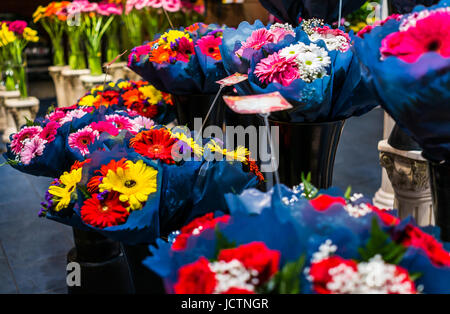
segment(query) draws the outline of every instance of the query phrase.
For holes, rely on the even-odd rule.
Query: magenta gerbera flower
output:
[[[30,140],[26,142],[23,149],[20,153],[20,159],[23,164],[28,165],[34,157],[42,155],[45,148],[45,145],[46,141],[37,136],[35,136]]]
[[[414,22],[416,24],[409,27],[404,31],[401,31],[390,34],[382,41],[382,45],[380,51],[383,57],[395,56],[406,62],[410,63],[414,62],[423,54],[429,52],[435,52],[444,57],[450,57],[450,12],[442,11],[438,11]]]
[[[127,117],[116,114],[111,114],[113,115],[109,115],[105,116],[107,122],[110,122],[120,130],[124,130],[123,129],[127,130],[131,132],[133,131],[133,124],[131,120]]]
[[[68,122],[70,122],[74,119],[81,118],[88,113],[88,110],[82,109],[74,109],[76,110],[68,111],[63,118],[59,120],[59,123],[62,125]]]
[[[11,149],[13,153],[18,154],[22,151],[23,147],[24,147],[25,141],[33,138],[39,134],[42,130],[43,129],[39,126],[32,126],[28,127],[25,127],[18,132],[19,133],[14,134],[11,143]]]
[[[220,60],[222,59],[219,47],[222,43],[222,38],[220,37],[216,37],[212,35],[208,35],[203,37],[197,41],[197,44],[200,49],[202,53],[216,60]]]
[[[268,43],[274,42],[273,41],[273,34],[268,31],[267,29],[263,28],[253,31],[249,38],[244,42],[243,42],[241,47],[240,49],[236,51],[236,55],[241,56],[243,55],[244,49],[251,48],[257,50],[261,49],[262,46]]]
[[[190,58],[191,55],[195,54],[193,41],[190,40],[185,37],[181,37],[178,41],[178,46],[176,58],[178,60],[176,61],[189,62]]]
[[[110,122],[102,121],[98,121],[100,122],[94,122],[90,124],[90,125],[94,131],[95,130],[99,132],[99,134],[106,132],[111,135],[113,136],[117,136],[119,133],[119,131],[117,127]]]
[[[256,65],[254,73],[260,80],[263,83],[270,84],[268,83],[276,82],[286,86],[290,85],[293,81],[300,78],[300,74],[297,67],[297,64],[294,57],[288,59],[281,56],[277,53],[273,53],[273,54],[263,59]]]
[[[54,121],[50,121],[43,129],[41,133],[39,135],[40,138],[47,141],[49,143],[53,141],[54,141],[57,131],[59,127],[60,126],[58,122]]]
[[[100,138],[99,137],[99,133],[97,130],[93,130],[91,126],[87,126],[78,131],[69,135],[68,140],[69,145],[71,148],[79,150],[82,155],[84,156],[89,153],[89,151],[88,146],[94,143],[96,139]]]

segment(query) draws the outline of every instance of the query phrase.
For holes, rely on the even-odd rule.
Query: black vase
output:
[[[311,183],[318,188],[328,188],[332,185],[333,170],[336,152],[344,124],[345,120],[331,122],[315,123],[299,123],[275,121],[270,120],[271,126],[279,126],[279,134],[278,139],[272,134],[274,145],[279,145],[278,171],[280,178],[280,182],[290,187],[301,183],[301,173],[306,175],[311,172]]]
[[[135,291],[135,293],[140,294],[164,294],[165,292],[164,285],[162,280],[157,274],[153,272],[142,264],[142,261],[147,257],[151,255],[148,248],[150,246],[147,244],[140,244],[136,245],[123,245],[124,249],[133,280]]]
[[[188,127],[192,132],[194,129],[194,118],[202,118],[202,124],[206,116],[216,95],[174,95],[174,102],[176,110],[176,114],[179,125]],[[224,109],[225,105],[222,97],[219,96],[205,124],[205,127],[213,125],[217,126],[222,129],[224,120]],[[197,127],[200,128],[201,124]]]
[[[430,180],[433,203],[433,209],[435,217],[435,224],[441,228],[440,235],[442,241],[450,242],[450,163],[439,164],[430,161],[428,162],[429,168]]]
[[[406,151],[415,150],[421,151],[422,150],[418,143],[415,141],[408,135],[396,124],[395,124],[388,139],[388,144],[397,149]]]
[[[67,256],[67,263],[75,262],[80,265],[80,285],[68,285],[68,294],[125,294],[134,293],[134,289],[130,272],[126,259],[122,251],[120,243],[111,240],[95,232],[89,231],[85,231],[73,228],[75,247],[70,250]],[[68,270],[68,275],[70,274],[72,270]]]

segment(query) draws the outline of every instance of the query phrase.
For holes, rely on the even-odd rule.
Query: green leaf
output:
[[[24,116],[25,120],[26,120],[26,124],[24,125],[29,126],[39,126],[40,124],[36,122],[36,123],[32,120],[31,120]]]
[[[301,281],[300,279],[303,269],[305,262],[305,256],[303,255],[296,261],[288,263],[271,279],[267,285],[265,293],[290,294],[296,294],[300,293],[300,285]]]
[[[422,276],[422,273],[418,272],[414,273],[410,273],[409,276],[412,281],[416,281],[418,279]]]
[[[366,246],[358,249],[361,258],[360,261],[364,261],[366,262],[376,255],[380,255],[386,263],[394,264],[398,264],[402,259],[406,251],[406,247],[391,240],[390,236],[385,232],[381,229],[376,218],[373,218],[372,223],[371,231],[369,240],[367,241]]]
[[[1,167],[5,165],[18,165],[20,162],[16,160],[9,159],[7,160],[3,163],[0,164],[0,168]]]
[[[316,197],[318,193],[318,189],[313,185],[310,183],[311,179],[311,173],[310,171],[305,179],[305,177],[303,171],[301,174],[301,178],[304,188],[304,192],[306,199],[312,199]]]
[[[344,198],[348,200],[349,199],[350,199],[352,189],[351,186],[348,186],[344,195]]]
[[[234,248],[237,246],[235,241],[229,241],[221,231],[220,232],[219,226],[215,226],[215,233],[217,241],[216,242],[216,246],[214,258],[213,260],[217,260],[219,255],[220,251],[224,249],[229,249]]]

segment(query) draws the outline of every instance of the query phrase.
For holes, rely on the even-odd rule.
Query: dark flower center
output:
[[[137,184],[136,181],[132,180],[128,180],[126,181],[125,181],[124,185],[126,186],[124,187],[131,188],[133,187]]]
[[[440,45],[441,46],[439,41],[435,40],[431,41],[428,45],[428,47],[427,47],[429,51],[438,51],[440,49]]]
[[[208,48],[208,50],[209,53],[214,53],[215,51],[216,50],[212,47]]]

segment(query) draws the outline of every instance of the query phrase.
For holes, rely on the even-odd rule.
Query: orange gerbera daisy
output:
[[[133,89],[126,92],[122,95],[122,97],[124,100],[124,104],[127,108],[131,109],[131,106],[136,103],[138,102],[142,102],[142,95],[138,89]]]
[[[75,161],[73,165],[71,167],[71,171],[74,170],[76,170],[83,167],[83,165],[91,162],[91,159],[87,159],[81,162],[79,161]]]
[[[119,168],[127,169],[126,159],[122,158],[120,161],[112,160],[106,165],[102,165],[100,169],[95,171],[95,173],[100,175],[94,176],[92,177],[87,184],[88,192],[93,193],[98,192],[99,188],[98,187],[99,185],[102,181],[103,177],[107,175],[108,171],[110,170],[114,172]]]
[[[170,61],[170,57],[175,57],[175,52],[171,51],[173,50],[168,50],[162,47],[157,47],[159,48],[154,49],[150,52],[149,61],[159,63],[169,62]]]

